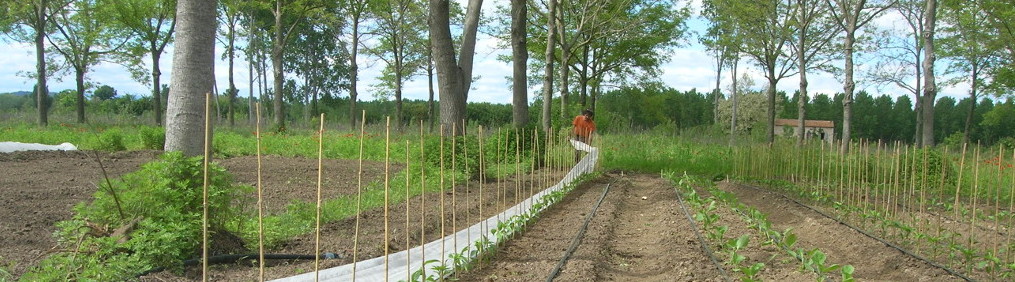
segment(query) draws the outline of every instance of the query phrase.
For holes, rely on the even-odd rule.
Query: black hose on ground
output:
[[[587,216],[583,224],[578,233],[572,241],[572,243],[569,248],[565,251],[564,255],[559,261],[546,280],[548,282],[552,282],[559,273],[570,257],[581,243],[588,226],[591,220],[604,200],[613,183],[609,183],[605,188],[601,196]]]
[[[322,259],[337,259],[343,257],[334,253],[326,252],[318,256],[312,255],[288,254],[264,254],[264,259],[269,260],[311,260],[319,258]],[[212,256],[208,258],[208,264],[214,264],[233,263],[241,260],[250,259],[258,259],[261,255],[257,253],[252,253],[248,254],[231,254]],[[136,275],[139,277],[154,273],[160,272],[165,270],[165,267],[156,267]],[[181,264],[181,266],[191,266],[201,264],[201,258],[185,260]]]
[[[693,233],[695,234],[698,241],[702,248],[702,250],[710,259],[722,275],[725,281],[729,282],[732,281],[728,274],[719,262],[715,257],[713,251],[709,248],[708,244],[704,238],[699,231],[698,227],[696,222],[688,211],[682,197],[680,192],[675,188],[676,195],[681,208],[687,219],[691,225]]]
[[[795,199],[778,192],[764,190],[789,200],[797,204],[813,211],[825,217],[833,220],[870,238],[874,239],[884,244],[916,259],[922,261],[947,272],[966,281],[976,281],[947,267],[925,258],[917,254],[911,252],[897,245],[867,232],[850,224],[829,215],[817,209],[803,203]],[[742,185],[760,191],[764,191],[762,189],[749,185]]]

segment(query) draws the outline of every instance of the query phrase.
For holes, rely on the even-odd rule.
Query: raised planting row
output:
[[[797,245],[819,248],[829,257],[829,263],[848,264],[855,266],[853,275],[859,280],[876,279],[915,281],[933,280],[938,281],[959,281],[968,279],[947,269],[906,252],[901,251],[893,246],[850,225],[843,224],[836,219],[768,189],[722,181],[717,189],[737,195],[740,202],[766,215],[774,228],[781,229],[792,228],[797,235]]]
[[[996,256],[999,251],[1004,253],[1007,249],[992,249],[993,242],[976,240],[975,238],[986,239],[990,236],[972,236],[968,234],[988,234],[999,232],[987,226],[975,226],[970,229],[970,222],[955,221],[954,217],[929,210],[893,213],[872,205],[864,206],[849,205],[835,200],[834,196],[827,195],[816,189],[807,189],[805,185],[797,185],[790,182],[778,182],[768,181],[766,186],[787,192],[807,203],[814,209],[830,215],[850,226],[863,231],[865,235],[885,242],[893,247],[946,269],[961,277],[986,280],[1009,279],[1015,272],[1015,263],[1004,263],[1005,258]]]
[[[809,261],[811,266],[819,266],[818,270],[822,270],[826,273],[839,268],[825,265],[824,255],[818,251],[811,252],[807,258],[798,258],[795,253],[787,251],[793,250],[794,242],[792,232],[788,230],[784,232],[772,231],[763,216],[756,218],[743,216],[734,198],[720,191],[704,189],[691,178],[685,174],[680,177],[667,171],[662,177],[676,185],[677,192],[686,201],[709,244],[715,248],[715,255],[721,258],[727,268],[742,281],[783,280],[801,281],[806,280],[824,280],[825,275],[817,271],[812,271],[802,262]],[[847,270],[848,275],[853,273]]]

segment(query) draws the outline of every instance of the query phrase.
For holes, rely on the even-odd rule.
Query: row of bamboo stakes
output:
[[[522,194],[531,195],[544,188],[552,186],[573,164],[568,156],[570,152],[566,134],[544,134],[536,129],[532,133],[497,130],[496,160],[509,159],[509,146],[514,145],[514,180],[504,180],[503,163],[496,163],[495,172],[497,176],[494,189],[497,210],[490,212],[483,209],[484,203],[478,203],[478,215],[466,212],[464,221],[471,225],[522,201]],[[446,138],[442,124],[440,138],[439,190],[440,204],[440,238],[458,231],[458,200],[454,180],[448,180],[447,176],[458,172],[457,140],[450,142],[452,163],[449,168],[445,162]],[[264,219],[265,215],[263,196],[264,187],[262,181],[261,118],[260,103],[256,107],[256,138],[257,180],[256,184],[258,225],[259,281],[265,281]],[[323,186],[323,156],[325,117],[322,113],[317,133],[318,147],[317,163],[318,167],[315,229],[315,259],[314,264],[315,280],[320,280],[321,226],[327,223],[321,222],[322,191],[328,187]],[[395,157],[391,156],[391,124],[389,116],[385,125],[384,196],[384,237],[383,241],[385,272],[388,272],[391,226],[389,226],[391,203],[389,196],[391,189],[391,164]],[[356,262],[360,261],[360,241],[361,227],[359,215],[362,211],[364,142],[366,134],[365,110],[360,120],[357,183],[355,226],[352,250],[353,272],[353,282],[356,278]],[[208,161],[211,157],[211,104],[208,100],[205,117],[204,201],[202,251],[202,281],[208,281],[208,216],[207,203]],[[478,191],[480,200],[484,199],[484,184],[488,181],[486,173],[490,173],[484,148],[483,138],[490,133],[480,126],[476,135],[479,152],[468,153],[468,145],[460,149],[466,157],[478,155]],[[421,164],[418,171],[423,178],[417,180],[421,191],[419,212],[420,234],[420,245],[426,244],[426,220],[428,216],[424,205],[427,195],[426,179],[427,165]],[[405,171],[405,249],[411,250],[409,243],[410,203],[411,172]],[[420,162],[424,162],[426,133],[421,122],[420,129],[419,151]],[[532,154],[528,160],[522,159],[522,141],[530,137]],[[408,171],[412,162],[410,141],[405,140],[405,166]],[[446,225],[445,194],[449,194],[451,207],[450,230]],[[508,198],[508,181],[512,181],[514,186],[514,199]],[[442,242],[442,252],[440,262],[444,262],[448,258]],[[522,164],[525,160],[530,162],[529,173],[523,170]],[[514,134],[514,144],[510,144],[508,138],[502,138],[506,134]],[[452,136],[457,136],[459,126],[453,125]],[[469,193],[470,180],[464,183],[465,192]],[[522,187],[527,174],[529,187]],[[408,271],[406,277],[396,278],[411,281]],[[481,265],[484,253],[477,256]],[[406,267],[409,266],[409,256],[406,256]],[[546,148],[539,148],[540,140]],[[538,157],[535,152],[545,152]],[[456,237],[452,243],[458,246]],[[424,265],[423,277],[427,276]],[[543,161],[543,168],[537,165]]]
[[[859,222],[863,229],[881,228],[882,235],[892,237],[913,251],[953,266],[958,266],[969,272],[994,279],[1010,274],[1005,266],[1015,262],[1012,241],[1013,212],[1015,207],[1015,169],[1010,164],[1015,161],[1015,149],[1011,153],[1011,158],[1005,158],[1008,153],[1004,147],[988,148],[978,145],[964,145],[959,148],[944,146],[933,148],[920,148],[896,142],[890,143],[862,140],[852,145],[848,153],[840,152],[841,144],[822,142],[811,142],[800,145],[790,142],[778,142],[772,145],[739,146],[731,149],[732,175],[755,179],[779,179],[794,182],[799,192],[826,197],[838,205],[844,219]],[[975,269],[970,257],[958,254],[946,244],[960,244],[980,257],[978,261],[988,261],[990,257],[997,258],[997,262],[987,267]],[[897,228],[885,230],[885,225],[878,225],[878,220],[898,222],[912,228],[911,232]],[[922,242],[911,236],[917,233],[935,239]],[[884,219],[871,219],[869,214],[879,215]]]

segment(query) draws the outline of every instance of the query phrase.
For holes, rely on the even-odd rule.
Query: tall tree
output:
[[[418,0],[388,0],[378,2],[371,7],[377,20],[376,30],[372,32],[378,35],[378,42],[376,46],[367,50],[386,64],[380,79],[383,86],[394,93],[395,105],[396,127],[401,129],[407,121],[403,115],[403,85],[420,71],[427,58],[425,35],[418,27],[425,24],[425,11],[422,3]]]
[[[527,12],[526,0],[511,0],[511,36],[512,52],[513,78],[512,85],[513,123],[514,127],[519,128],[523,127],[529,122],[527,84],[527,66],[528,56],[526,32]]]
[[[359,116],[356,110],[358,95],[358,75],[359,67],[357,62],[360,44],[363,34],[360,29],[362,24],[369,18],[368,0],[348,0],[343,2],[342,8],[347,16],[342,18],[347,21],[345,26],[349,27],[349,41],[346,45],[350,57],[349,62],[350,69],[349,76],[350,90],[349,88],[350,102],[349,108],[350,124],[351,128],[357,127]]]
[[[943,20],[948,24],[942,30],[944,35],[941,41],[942,53],[950,60],[949,71],[966,74],[968,79],[959,79],[970,83],[969,97],[972,102],[967,110],[963,132],[963,143],[968,143],[975,109],[975,102],[982,93],[984,74],[991,72],[996,60],[997,46],[992,44],[984,44],[999,36],[988,26],[990,25],[986,17],[975,1],[947,0],[942,3]]]
[[[713,4],[719,13],[730,16],[720,18],[731,21],[737,30],[742,31],[742,45],[743,53],[749,55],[762,70],[768,82],[767,94],[768,98],[768,107],[767,138],[769,143],[774,142],[774,123],[776,111],[776,87],[778,82],[785,77],[792,75],[793,68],[792,49],[788,45],[795,31],[792,16],[796,7],[788,0],[771,0],[751,1],[729,0],[716,0]]]
[[[936,61],[935,46],[934,42],[936,29],[937,0],[927,0],[925,11],[926,14],[923,35],[924,48],[923,77],[925,86],[923,91],[922,102],[924,106],[921,114],[923,119],[922,134],[922,146],[934,146],[935,142],[934,137],[934,109],[933,105],[937,94],[937,88],[934,65]]]
[[[450,30],[450,5],[448,0],[430,0],[430,7],[429,28],[440,93],[440,120],[445,129],[446,133],[464,134],[465,106],[471,82],[477,32],[482,4],[483,0],[470,0],[466,10],[461,45],[457,61]]]
[[[205,95],[212,92],[214,84],[214,75],[216,20],[216,0],[178,0],[176,17],[180,24],[175,37],[176,45],[174,52],[171,82],[167,112],[165,151],[180,151],[189,157],[203,154],[205,130],[204,113],[206,105]]]
[[[63,57],[67,67],[73,70],[76,84],[77,97],[76,110],[78,123],[85,123],[85,93],[86,89],[85,80],[86,73],[101,60],[101,56],[115,51],[125,42],[123,38],[128,38],[122,34],[116,34],[110,25],[100,22],[109,18],[100,8],[102,3],[91,0],[74,1],[69,7],[54,15],[52,19],[55,32],[49,36],[52,48]]]
[[[134,33],[132,40],[127,43],[121,56],[121,60],[131,73],[134,79],[150,85],[152,89],[154,115],[155,123],[160,126],[164,120],[162,115],[164,95],[169,93],[162,93],[160,60],[166,48],[173,40],[174,31],[176,26],[176,0],[108,0],[110,5],[115,11],[116,22]],[[150,72],[146,70],[142,61],[145,55],[149,56],[151,63]]]
[[[555,18],[557,6],[557,0],[548,0],[548,12],[546,17],[547,21],[547,42],[545,52],[545,60],[544,79],[542,93],[542,110],[541,114],[543,130],[547,132],[551,131],[552,118],[551,114],[553,85],[553,68],[556,40],[555,36],[556,30],[556,22]]]
[[[880,70],[872,74],[876,82],[892,84],[906,90],[909,94],[913,95],[915,111],[920,112],[923,106],[921,96],[923,89],[922,77],[923,73],[922,65],[923,47],[923,37],[925,13],[922,4],[924,0],[896,0],[892,6],[901,16],[906,29],[893,31],[900,36],[885,36],[891,40],[877,53],[884,59],[874,68]],[[917,114],[915,118],[913,141],[916,145],[921,145],[922,115]]]
[[[48,76],[45,52],[45,43],[46,35],[50,30],[51,16],[63,10],[71,2],[68,0],[31,0],[26,3],[22,1],[6,1],[0,2],[0,30],[14,40],[18,42],[33,42],[36,50],[36,72],[32,75],[36,80],[35,90],[38,113],[38,122],[40,126],[48,126],[48,91],[47,80]]]
[[[714,92],[713,109],[714,123],[719,124],[721,121],[718,114],[719,108],[719,102],[723,96],[721,92],[722,71],[725,66],[729,66],[732,68],[737,65],[741,55],[740,47],[742,43],[740,41],[739,32],[736,28],[735,22],[731,20],[732,15],[727,10],[723,10],[724,4],[720,1],[704,1],[703,4],[702,16],[709,20],[709,24],[705,36],[700,37],[700,41],[706,48],[712,52],[716,65],[716,78]],[[735,85],[737,79],[736,70],[733,69],[731,77],[734,83],[733,89],[737,89]],[[732,104],[733,116],[735,117],[730,121],[735,123],[736,102],[735,99]],[[730,127],[735,129],[735,124]]]
[[[236,98],[238,90],[236,89],[235,80],[234,66],[236,54],[236,40],[239,35],[240,20],[243,13],[240,0],[223,0],[220,4],[219,20],[220,26],[224,29],[220,33],[220,40],[224,40],[226,51],[223,55],[228,60],[228,66],[227,113],[230,126],[235,126],[235,108]]]
[[[799,87],[797,105],[798,132],[797,139],[797,144],[803,146],[805,127],[806,107],[808,96],[808,83],[807,74],[809,70],[818,69],[826,69],[833,56],[831,45],[831,39],[836,35],[836,31],[830,18],[826,16],[829,10],[829,6],[823,5],[822,0],[795,0],[796,7],[794,16],[796,33],[795,38],[791,44],[796,55],[796,64],[799,75]]]
[[[271,30],[272,37],[270,57],[272,65],[273,83],[273,105],[277,130],[281,131],[285,130],[286,113],[284,109],[284,93],[285,71],[283,58],[293,37],[300,32],[297,28],[304,21],[312,21],[319,17],[326,4],[331,2],[316,0],[275,0],[271,11],[274,21]]]
[[[848,151],[852,125],[852,105],[855,88],[854,69],[854,59],[856,36],[859,30],[891,6],[889,0],[882,1],[874,0],[825,0],[830,7],[831,14],[840,31],[844,33],[843,41],[844,59],[844,81],[843,86],[845,95],[843,101],[842,144],[840,150],[844,152]]]

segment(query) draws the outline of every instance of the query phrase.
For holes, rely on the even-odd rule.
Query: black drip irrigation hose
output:
[[[581,243],[588,226],[591,220],[604,200],[613,183],[609,183],[605,188],[601,196],[588,215],[587,215],[585,220],[578,233],[572,241],[572,243],[569,248],[565,251],[564,255],[559,261],[556,266],[549,275],[546,280],[548,282],[552,282],[556,277],[574,252]]]
[[[797,204],[813,211],[825,217],[833,220],[868,237],[876,240],[907,255],[941,269],[966,281],[977,281],[962,274],[947,267],[925,258],[917,254],[911,252],[897,245],[865,231],[850,224],[829,215],[817,209],[803,203],[795,199],[774,191],[764,190],[760,188],[749,185],[742,185],[756,190],[769,192],[791,201]]]
[[[302,260],[325,259],[335,259],[342,258],[342,256],[334,253],[326,252],[318,256],[312,255],[288,254],[264,254],[264,260]],[[252,253],[248,254],[231,254],[212,256],[208,258],[208,264],[214,264],[233,263],[237,261],[248,259],[259,259],[260,254],[256,253]],[[179,266],[191,266],[201,264],[201,258],[184,260]],[[139,277],[158,272],[164,271],[167,267],[156,267],[136,275]]]
[[[702,248],[702,250],[710,259],[722,275],[725,281],[732,281],[728,274],[719,262],[715,257],[714,254],[708,246],[708,244],[703,237],[699,231],[696,222],[690,214],[687,209],[680,192],[675,189],[678,202],[681,208],[687,219],[691,225],[691,229],[694,233],[698,241]]]

